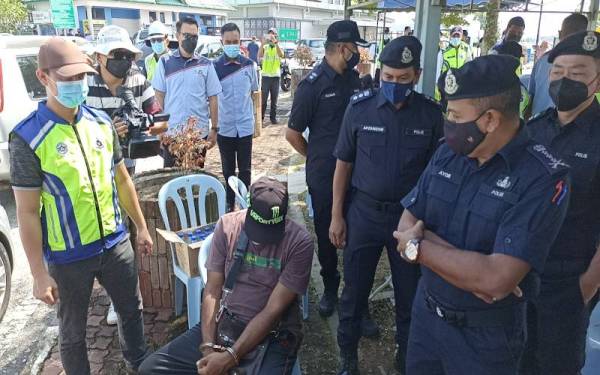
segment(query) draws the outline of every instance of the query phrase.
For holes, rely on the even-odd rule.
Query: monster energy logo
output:
[[[273,225],[281,223],[284,219],[284,217],[282,216],[275,216],[271,219],[265,219],[258,214],[257,212],[252,209],[250,209],[250,216],[257,222],[261,224],[269,225]],[[278,212],[276,213],[279,214],[279,207],[277,207]],[[273,210],[274,206],[272,210],[273,212]]]
[[[275,218],[279,216],[280,212],[280,208],[279,206],[275,206],[271,208],[272,214],[272,218]]]

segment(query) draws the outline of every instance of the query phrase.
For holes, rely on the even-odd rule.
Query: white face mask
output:
[[[450,44],[453,46],[458,46],[460,43],[461,39],[458,37],[452,37],[450,40]]]

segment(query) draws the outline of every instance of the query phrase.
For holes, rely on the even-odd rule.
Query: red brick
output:
[[[144,306],[152,306],[152,289],[150,280],[150,276],[148,272],[142,271],[139,275],[140,289]]]
[[[168,289],[169,281],[169,271],[167,259],[165,256],[159,256],[157,260],[158,260],[159,279],[160,283],[160,288],[163,289]]]
[[[156,289],[152,291],[152,306],[157,307],[161,307],[162,305],[162,298],[160,290]]]
[[[167,333],[168,331],[168,325],[166,322],[162,322],[156,321],[155,322],[152,328],[152,333]]]
[[[162,295],[162,306],[168,308],[172,308],[173,306],[173,295],[171,291],[169,290],[163,290],[161,291]]]
[[[159,289],[160,287],[159,273],[158,266],[157,256],[153,255],[149,258],[150,264],[150,277],[152,288],[153,289]]]
[[[144,271],[150,271],[150,256],[148,255],[141,255],[141,269]]]

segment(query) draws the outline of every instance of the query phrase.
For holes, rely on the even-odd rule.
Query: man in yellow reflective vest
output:
[[[50,305],[58,305],[60,356],[66,374],[83,375],[91,374],[87,356],[86,333],[88,306],[95,278],[105,288],[114,304],[118,315],[120,342],[127,366],[135,371],[148,354],[143,332],[142,304],[139,289],[136,264],[121,208],[129,215],[137,229],[137,250],[143,254],[151,254],[153,243],[139,206],[134,186],[124,165],[118,138],[109,118],[104,112],[82,105],[88,93],[86,73],[96,74],[85,56],[74,43],[60,38],[52,38],[40,47],[36,75],[41,84],[45,87],[48,100],[39,103],[38,108],[13,129],[9,141],[11,182],[15,196],[20,235],[33,278],[33,293],[36,298]]]
[[[457,69],[463,66],[467,62],[472,60],[471,50],[468,44],[462,40],[463,34],[463,30],[461,26],[456,26],[451,29],[449,44],[447,48],[441,52],[441,70],[440,74],[447,72],[450,68]],[[435,99],[439,101],[441,97],[438,89],[436,87],[435,95]]]
[[[262,117],[263,123],[268,99],[271,95],[270,112],[270,120],[271,124],[278,124],[276,117],[277,102],[279,92],[281,59],[284,59],[284,54],[278,43],[277,32],[276,28],[270,28],[268,34],[263,42],[258,53],[258,58],[261,63],[261,73]]]

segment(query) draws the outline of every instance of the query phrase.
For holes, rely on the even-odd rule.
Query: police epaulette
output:
[[[564,161],[556,157],[548,150],[546,146],[539,144],[534,144],[527,147],[528,152],[541,162],[551,175],[552,175],[565,170],[565,169],[571,167]]]
[[[529,118],[528,123],[536,120],[539,119],[544,116],[553,111],[554,111],[554,108],[550,107],[545,110],[541,111]]]
[[[374,91],[372,89],[368,89],[363,91],[352,96],[350,101],[352,105],[353,104],[360,102],[372,96],[373,96]]]
[[[312,83],[317,80],[320,75],[321,71],[320,69],[313,69],[308,75],[305,79],[309,82]]]

